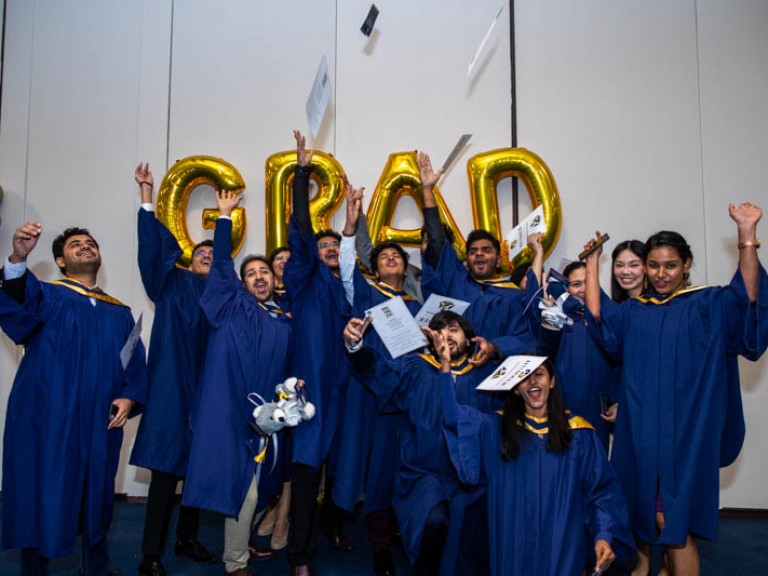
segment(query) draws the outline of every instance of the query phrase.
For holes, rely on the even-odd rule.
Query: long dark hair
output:
[[[616,279],[613,273],[613,266],[617,258],[623,251],[628,250],[640,258],[645,266],[646,256],[646,247],[644,243],[634,239],[621,242],[613,249],[611,263],[612,263],[611,276],[611,299],[616,302],[622,302],[628,300],[629,296],[626,290],[622,288]]]
[[[501,426],[501,458],[506,461],[516,459],[520,452],[524,441],[528,438],[523,427],[518,422],[523,422],[525,417],[525,404],[521,396],[513,392],[509,392],[505,403]],[[569,446],[573,436],[566,417],[563,398],[556,383],[554,387],[550,390],[547,402],[549,429],[546,450],[552,452],[564,452]],[[542,365],[547,371],[552,379],[556,379],[554,366],[549,357]]]

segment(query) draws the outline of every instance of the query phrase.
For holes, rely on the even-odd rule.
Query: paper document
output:
[[[371,315],[373,327],[394,359],[405,354],[424,347],[428,345],[428,341],[408,309],[401,297],[397,296],[367,310],[366,315]]]
[[[306,112],[308,122],[312,136],[316,137],[321,125],[332,94],[332,85],[329,73],[327,61],[324,54],[319,67],[312,88],[306,104]]]
[[[123,370],[127,369],[127,367],[132,357],[141,335],[143,319],[143,311],[140,315],[120,353],[120,359]]]
[[[417,324],[421,326],[428,326],[433,316],[439,312],[448,310],[461,315],[466,311],[471,303],[461,300],[439,295],[432,293],[417,314],[416,319]]]
[[[467,76],[470,76],[474,67],[480,56],[496,25],[500,15],[504,7],[504,4],[502,4],[496,16],[492,22],[489,28],[475,53],[471,59],[468,67]]]
[[[509,247],[509,261],[513,260],[524,249],[527,244],[529,236],[538,233],[546,233],[547,227],[544,218],[543,207],[539,206],[528,215],[525,220],[516,226],[506,237]]]
[[[537,356],[516,355],[508,357],[493,373],[477,386],[477,390],[494,391],[508,391],[514,388],[545,361],[547,357]]]

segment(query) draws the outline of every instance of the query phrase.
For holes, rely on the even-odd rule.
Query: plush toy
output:
[[[256,393],[248,394],[249,401],[255,405],[250,423],[251,427],[262,436],[269,436],[279,431],[285,427],[295,427],[302,421],[311,419],[315,413],[315,406],[307,401],[305,392],[298,385],[298,379],[291,377],[276,386],[275,391],[275,401],[267,402]]]

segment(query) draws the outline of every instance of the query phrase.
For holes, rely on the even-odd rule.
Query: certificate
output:
[[[409,311],[401,297],[397,296],[367,310],[365,315],[371,317],[373,326],[392,357],[396,358],[410,352],[423,348],[428,345],[428,340]]]
[[[509,248],[509,261],[513,260],[526,246],[531,235],[538,233],[544,233],[548,230],[544,220],[543,207],[539,206],[527,216],[524,221],[519,224],[508,234],[506,238]]]
[[[433,316],[439,312],[446,311],[451,311],[461,315],[466,311],[471,303],[458,299],[439,295],[432,293],[417,314],[416,319],[417,324],[421,326],[428,326]]]
[[[127,369],[127,367],[132,357],[141,335],[143,320],[143,311],[140,315],[120,352],[120,359],[123,370]]]
[[[319,67],[309,96],[306,103],[306,112],[308,122],[312,136],[316,137],[321,125],[326,110],[330,101],[332,93],[332,88],[327,61],[325,56],[323,56]]]
[[[518,355],[508,357],[493,373],[477,386],[476,390],[495,391],[508,391],[513,389],[523,380],[528,376],[547,359],[543,356],[535,356]]]

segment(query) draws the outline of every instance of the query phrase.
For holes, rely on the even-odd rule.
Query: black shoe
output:
[[[155,560],[151,560],[145,557],[138,568],[138,572],[139,576],[166,576],[166,571],[162,563],[159,559]]]
[[[390,549],[385,549],[380,551],[374,552],[373,566],[375,576],[394,576],[396,572],[395,566]]]
[[[321,531],[328,539],[332,547],[337,550],[344,551],[352,551],[355,546],[346,536],[341,529],[341,527],[333,528],[327,526],[321,527]]]
[[[184,541],[177,541],[175,547],[175,556],[186,556],[198,563],[212,563],[217,562],[217,558],[208,550],[195,538]]]

